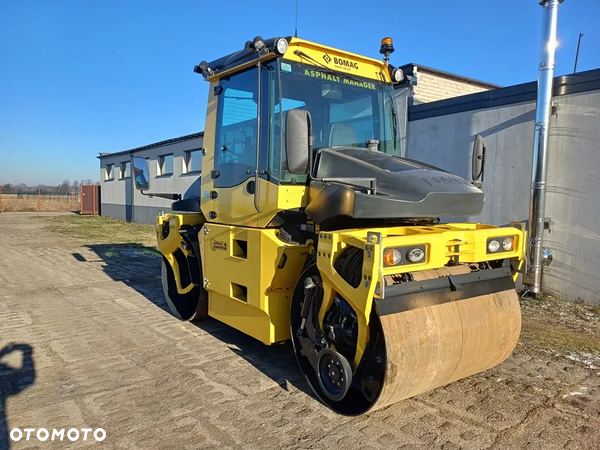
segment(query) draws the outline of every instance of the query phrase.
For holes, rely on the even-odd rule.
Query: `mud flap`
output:
[[[469,272],[468,266],[457,266],[453,275],[444,276],[443,269],[430,270],[414,274],[415,281],[385,287],[385,299],[375,299],[379,316],[399,313],[424,307],[462,300],[515,289],[515,284],[512,277],[512,273],[509,267],[473,272]]]

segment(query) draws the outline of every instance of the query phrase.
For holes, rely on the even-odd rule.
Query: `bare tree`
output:
[[[67,179],[66,179],[58,186],[58,190],[60,194],[68,194],[70,191],[70,181]]]

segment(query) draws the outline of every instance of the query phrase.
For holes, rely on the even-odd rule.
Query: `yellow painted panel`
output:
[[[250,178],[238,186],[227,188],[213,188],[218,194],[217,199],[204,202],[210,210],[216,212],[217,216],[213,221],[218,223],[254,227],[266,227],[276,214],[283,210],[295,209],[306,206],[308,189],[305,185],[294,186],[279,186],[259,178],[258,194],[260,213],[256,210],[254,203],[254,194],[249,194],[246,185],[255,178]]]
[[[489,261],[500,259],[512,259],[523,260],[525,256],[526,234],[522,229],[515,227],[498,227],[473,223],[453,223],[428,226],[377,228],[345,230],[334,233],[340,235],[340,241],[349,244],[364,248],[368,232],[382,233],[382,247],[384,251],[389,248],[422,245],[426,246],[426,257],[424,263],[410,264],[383,268],[384,275],[419,271],[443,267],[457,257],[459,263],[471,263]],[[496,237],[513,237],[515,241],[513,250],[508,252],[487,253],[487,239]],[[327,236],[331,233],[321,233]]]
[[[305,245],[288,244],[277,238],[277,229],[260,229],[207,223],[200,237],[204,251],[203,270],[207,283],[206,288],[209,293],[209,314],[217,319],[222,321],[267,344],[289,339],[289,317],[291,300],[296,283],[312,246],[310,242]],[[239,300],[239,294],[243,292],[245,301]],[[245,321],[241,318],[244,314],[247,316]],[[246,250],[245,256],[243,250],[245,246]]]
[[[306,207],[308,203],[308,186],[279,186],[278,205],[278,210],[287,210],[302,207]]]
[[[330,68],[337,71],[376,80],[381,80],[382,73],[386,82],[391,83],[388,72],[383,61],[381,61],[356,54],[297,38],[292,38],[288,49],[283,57],[288,60],[300,62],[313,65],[315,64],[294,53],[297,49],[301,51],[317,61]]]
[[[214,152],[215,150],[218,96],[214,95],[214,87],[218,85],[218,80],[210,83],[206,118],[205,123],[205,130],[203,138],[203,146],[205,153],[202,158],[201,186],[198,195],[200,197],[201,209],[207,219],[209,213],[212,209],[213,199],[204,195],[205,191],[208,195],[213,188],[213,180],[211,177],[211,172],[214,168]]]

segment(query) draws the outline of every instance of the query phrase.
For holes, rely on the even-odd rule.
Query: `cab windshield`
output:
[[[352,147],[366,147],[366,140],[379,140],[379,151],[399,156],[400,148],[391,86],[382,81],[346,75],[313,65],[277,59],[219,79],[216,137],[215,168],[215,187],[232,187],[245,182],[256,175],[275,183],[287,184],[306,183],[307,175],[290,174],[287,167],[285,143],[285,122],[287,110],[304,109],[311,113],[314,140],[313,149],[341,146]]]
[[[292,109],[305,109],[311,113],[314,140],[313,149],[338,146],[359,147],[366,147],[366,140],[379,140],[379,150],[386,153],[399,155],[400,147],[397,134],[393,94],[391,87],[383,81],[347,75],[310,64],[279,60],[278,94],[275,100],[279,103],[274,106],[274,119],[277,127],[285,124],[285,113]],[[287,171],[285,160],[285,148],[281,145],[281,174],[280,181],[287,181],[295,177]],[[277,152],[277,142],[273,142],[273,151]],[[278,168],[272,166],[273,174]]]

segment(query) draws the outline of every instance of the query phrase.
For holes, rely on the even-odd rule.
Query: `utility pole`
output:
[[[584,35],[583,33],[580,33],[579,36],[576,55],[574,69],[574,71],[573,73],[576,73],[577,69],[578,60],[580,48],[581,40]]]

